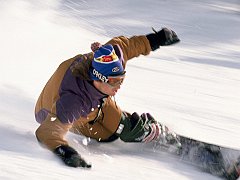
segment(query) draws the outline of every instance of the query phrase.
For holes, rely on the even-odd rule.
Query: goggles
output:
[[[114,87],[115,87],[122,84],[125,77],[125,72],[124,70],[124,74],[116,76],[108,76],[107,82],[106,82],[109,86]]]

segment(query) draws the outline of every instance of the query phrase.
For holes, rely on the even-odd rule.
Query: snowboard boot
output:
[[[170,152],[174,152],[178,154],[180,153],[181,149],[181,144],[179,138],[177,134],[171,131],[170,131],[168,127],[159,123],[160,128],[161,132],[159,136],[156,141],[157,141],[157,142],[160,147],[164,147],[166,149]]]

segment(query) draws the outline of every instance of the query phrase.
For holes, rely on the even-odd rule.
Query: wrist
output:
[[[146,35],[147,38],[150,44],[152,51],[154,51],[160,47],[160,42],[159,42],[157,34],[153,33]]]
[[[78,155],[78,152],[74,149],[71,147],[67,145],[61,145],[57,147],[54,151],[55,154],[63,158],[68,158],[74,155]]]

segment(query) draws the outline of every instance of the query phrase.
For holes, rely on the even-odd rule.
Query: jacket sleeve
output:
[[[118,44],[121,48],[123,52],[124,60],[127,61],[131,59],[140,55],[147,55],[150,53],[151,49],[150,43],[149,42],[146,36],[142,35],[138,36],[134,36],[130,38],[128,38],[124,36],[115,37],[106,43],[107,44],[111,44],[113,45]]]
[[[52,114],[48,114],[47,118],[45,119],[36,131],[36,136],[39,142],[45,146],[49,149],[53,151],[54,150],[60,145],[68,145],[67,141],[63,138],[72,126],[72,124],[65,123],[61,123],[59,119],[54,115]]]

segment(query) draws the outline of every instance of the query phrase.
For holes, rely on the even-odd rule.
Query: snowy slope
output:
[[[86,160],[93,164],[92,171],[65,167],[53,154],[39,146],[33,134],[38,126],[34,119],[33,111],[35,102],[44,85],[59,63],[79,53],[89,52],[91,42],[98,41],[104,43],[113,36],[124,35],[145,34],[150,33],[152,26],[158,29],[164,26],[170,27],[176,31],[182,41],[177,46],[164,47],[146,57],[142,56],[129,62],[127,69],[127,77],[125,82],[116,98],[117,102],[124,110],[142,112],[151,112],[156,118],[169,126],[178,133],[205,141],[240,149],[240,59],[240,2],[236,0],[204,0],[200,2],[192,0],[181,1],[175,0],[169,1],[141,0],[121,1],[113,0],[93,1],[81,0],[50,1],[10,0],[0,2],[0,64],[0,152],[0,179],[7,180],[14,179],[97,179],[136,179],[140,180],[151,179],[218,179],[195,168],[185,164],[166,154],[157,151],[152,144],[147,145],[139,144],[127,144],[119,141],[109,144],[99,144],[92,140],[70,134],[66,137]]]

